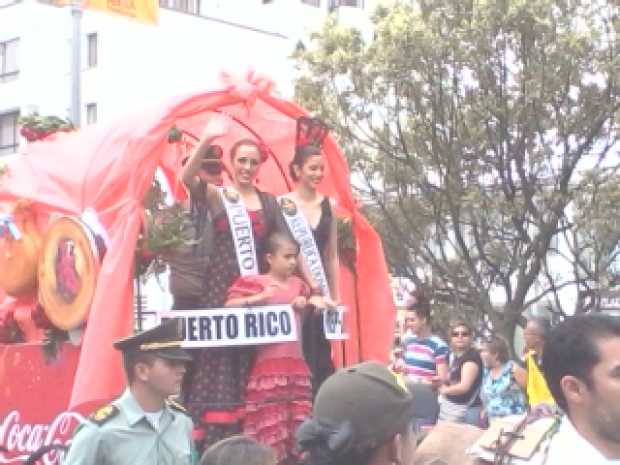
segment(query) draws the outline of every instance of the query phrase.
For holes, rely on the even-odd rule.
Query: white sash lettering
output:
[[[307,266],[312,277],[320,288],[323,295],[329,297],[330,295],[329,287],[322,261],[320,252],[316,243],[310,226],[305,216],[298,207],[293,200],[287,197],[282,196],[278,199],[285,219],[290,230],[293,236],[300,246],[300,252]]]
[[[221,198],[229,221],[238,264],[241,276],[258,275],[258,262],[256,252],[251,219],[239,194],[233,189],[229,187],[222,187],[220,191]]]
[[[320,287],[322,295],[330,297],[329,285],[323,265],[321,255],[313,235],[312,230],[305,216],[298,207],[293,200],[284,196],[278,198],[286,222],[293,236],[300,246],[300,252],[307,267],[313,279]],[[325,309],[323,312],[323,325],[326,338],[332,340],[338,340],[347,339],[348,337],[344,330],[344,307],[339,307],[336,309]]]

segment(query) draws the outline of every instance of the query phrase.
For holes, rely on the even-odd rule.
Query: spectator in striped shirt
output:
[[[412,295],[412,299],[405,316],[405,333],[402,338],[403,356],[403,373],[409,382],[431,384],[437,388],[447,380],[448,371],[447,360],[449,350],[447,345],[442,339],[431,332],[431,309],[429,299],[422,293],[416,290]]]

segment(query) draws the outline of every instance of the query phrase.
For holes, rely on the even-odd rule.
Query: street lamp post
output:
[[[79,127],[81,122],[81,29],[82,9],[81,0],[71,0],[72,29],[71,54],[71,64],[70,81],[71,85],[70,98],[70,111],[71,119],[75,127]]]

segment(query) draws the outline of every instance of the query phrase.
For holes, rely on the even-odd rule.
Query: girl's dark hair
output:
[[[294,181],[298,181],[298,177],[295,172],[294,167],[302,168],[303,166],[310,157],[316,155],[321,155],[321,147],[317,145],[311,144],[307,144],[296,147],[295,154],[293,159],[289,165],[289,173],[291,177]]]
[[[431,322],[431,310],[430,301],[428,297],[420,290],[416,289],[411,294],[413,300],[412,301],[407,308],[408,311],[413,311],[418,317],[426,320],[429,325]]]
[[[507,342],[503,338],[496,336],[489,339],[485,344],[486,350],[491,353],[497,355],[498,359],[502,364],[507,362],[510,358],[510,354]]]
[[[234,160],[235,157],[239,148],[243,146],[247,146],[254,147],[258,151],[260,155],[260,159],[261,163],[267,160],[267,154],[265,148],[260,144],[254,140],[245,138],[247,139],[241,139],[234,143],[230,149],[230,159]]]
[[[300,250],[300,246],[298,242],[293,238],[291,234],[278,231],[276,231],[269,234],[264,243],[264,249],[263,247],[264,254],[272,254],[276,253],[281,246],[285,244],[289,244],[294,245],[298,254]]]
[[[371,459],[375,453],[383,444],[375,444],[371,446],[357,443],[354,441],[345,441],[339,445],[335,445],[328,438],[328,434],[322,437],[318,437],[313,441],[307,441],[300,445],[302,450],[308,453],[303,465],[366,465]],[[411,429],[411,424],[407,423],[397,434],[406,435]]]
[[[267,446],[261,444],[249,437],[241,435],[236,435],[220,441],[212,445],[205,451],[200,460],[199,465],[270,465],[275,464],[275,455],[273,450]]]

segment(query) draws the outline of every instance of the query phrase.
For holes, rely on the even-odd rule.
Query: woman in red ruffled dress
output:
[[[309,370],[304,360],[300,341],[268,344],[259,347],[254,365],[250,374],[246,392],[246,412],[244,422],[244,433],[273,448],[276,452],[279,465],[296,463],[299,458],[295,442],[295,432],[300,423],[311,414],[311,378]],[[315,297],[310,297],[309,289],[305,282],[295,275],[298,263],[299,245],[288,235],[281,233],[274,233],[267,238],[265,245],[265,261],[269,271],[265,274],[238,278],[229,289],[226,306],[235,307],[277,304],[292,304],[296,317],[297,334],[300,335],[301,321],[308,309],[312,309]]]

